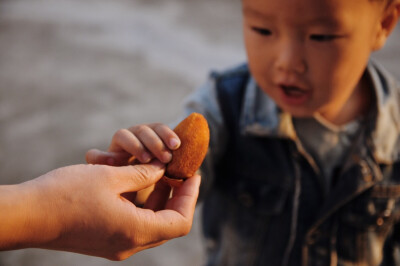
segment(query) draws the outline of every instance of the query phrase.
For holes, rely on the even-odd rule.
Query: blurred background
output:
[[[241,62],[245,59],[241,30],[240,0],[204,0],[200,1],[178,0],[0,0],[0,184],[13,184],[34,178],[52,169],[71,164],[84,163],[85,152],[92,147],[106,149],[112,136],[117,129],[144,122],[172,122],[179,118],[183,99],[204,82],[210,70],[220,70]],[[42,266],[99,265],[194,266],[201,265],[204,260],[198,208],[192,230],[188,236],[171,241],[164,245],[138,254],[121,263],[72,253],[33,249],[5,252],[0,252],[0,266]],[[400,31],[398,26],[385,49],[375,55],[400,80]]]

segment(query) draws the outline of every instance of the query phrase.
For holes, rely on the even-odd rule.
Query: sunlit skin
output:
[[[363,75],[371,53],[381,48],[384,44],[393,26],[389,23],[384,24],[389,19],[387,10],[383,1],[353,0],[243,0],[243,26],[245,42],[250,70],[261,89],[273,99],[279,107],[297,117],[309,117],[318,113],[334,124],[343,124],[350,121],[363,114],[369,109],[373,96],[368,79]]]
[[[41,248],[68,251],[106,258],[112,260],[122,260],[142,250],[160,245],[171,239],[188,234],[192,225],[194,212],[200,184],[200,176],[196,175],[183,183],[171,193],[171,187],[163,182],[159,182],[165,171],[165,164],[153,160],[151,163],[132,166],[116,167],[100,165],[73,165],[57,169],[24,183],[12,185],[0,185],[0,251],[25,248]],[[156,183],[155,188],[141,208],[133,203],[137,192]],[[96,155],[87,157],[88,161],[101,161],[101,156]]]
[[[374,96],[370,82],[364,74],[371,53],[383,47],[389,35],[396,25],[400,11],[400,0],[242,0],[244,36],[251,74],[263,91],[273,98],[280,108],[296,117],[310,117],[318,113],[334,124],[344,124],[364,114],[371,106]],[[144,164],[154,157],[167,164],[171,159],[171,151],[179,147],[180,141],[177,135],[164,124],[143,124],[120,130],[114,135],[108,152],[95,149],[88,152],[89,163],[99,164],[124,165],[132,155]]]

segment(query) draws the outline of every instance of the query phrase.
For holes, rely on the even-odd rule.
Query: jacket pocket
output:
[[[400,185],[396,184],[377,184],[368,191],[353,201],[345,207],[341,215],[342,221],[349,225],[359,229],[368,230],[375,230],[376,228],[384,226],[398,217],[400,210],[399,206],[400,198]]]
[[[394,184],[378,184],[355,199],[343,208],[339,216],[339,222],[336,236],[337,240],[336,248],[337,248],[339,259],[367,265],[379,265],[384,257],[384,249],[386,240],[390,237],[394,223],[399,218],[400,185]]]
[[[277,215],[281,213],[284,207],[288,197],[288,190],[276,185],[270,184],[266,182],[262,182],[259,180],[252,180],[247,178],[240,181],[235,184],[234,192],[233,196],[238,203],[240,205],[244,207],[261,215],[269,216],[273,215]]]

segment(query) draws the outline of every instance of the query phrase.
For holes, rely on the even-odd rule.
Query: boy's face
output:
[[[243,0],[244,32],[245,41],[249,64],[252,74],[263,91],[273,98],[281,108],[295,116],[304,117],[319,113],[331,122],[339,121],[337,116],[345,116],[351,114],[365,95],[366,89],[360,80],[372,51],[381,48],[377,44],[377,33],[384,7],[381,2],[364,0]]]

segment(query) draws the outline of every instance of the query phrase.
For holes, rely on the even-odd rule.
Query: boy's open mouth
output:
[[[310,99],[311,95],[311,90],[306,90],[296,86],[292,85],[285,85],[281,84],[279,86],[281,93],[281,98],[286,104],[295,105],[299,105],[303,104]]]
[[[291,86],[281,85],[281,88],[285,94],[289,97],[297,98],[302,97],[306,94],[308,94],[308,91],[300,89],[300,88],[293,86]]]

